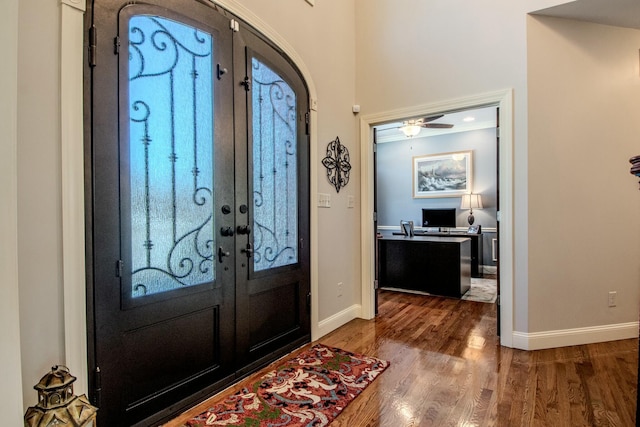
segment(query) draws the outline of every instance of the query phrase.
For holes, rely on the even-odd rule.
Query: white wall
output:
[[[18,77],[18,253],[20,284],[20,316],[22,355],[22,375],[25,407],[37,403],[37,394],[32,388],[55,364],[64,363],[64,338],[62,276],[60,134],[59,81],[60,57],[60,3],[55,0],[20,0],[18,23],[19,32]]]
[[[2,134],[0,145],[2,152],[0,159],[0,238],[0,271],[2,271],[2,284],[0,290],[0,360],[3,385],[0,392],[0,412],[6,425],[21,425],[23,412],[21,365],[19,314],[18,262],[17,251],[18,244],[17,221],[17,128],[18,32],[18,0],[7,0],[3,4],[0,20],[0,38],[3,42],[3,59],[0,72],[0,130]]]
[[[526,6],[526,12],[531,13],[540,10],[573,2],[574,1],[558,0],[525,0],[524,3]],[[599,0],[604,3],[608,0]]]
[[[549,17],[529,17],[528,23],[529,131],[529,310],[529,333],[615,324],[637,321],[640,277],[640,222],[640,197],[637,180],[629,174],[629,158],[640,153],[640,73],[638,59],[640,31]],[[608,308],[607,301],[608,291],[617,291],[618,299],[617,308]]]
[[[361,106],[363,114],[374,114],[401,108],[449,100],[513,88],[514,92],[514,227],[516,264],[514,289],[514,329],[526,331],[528,327],[527,276],[527,148],[526,27],[526,13],[521,2],[502,0],[475,2],[456,0],[444,2],[409,0],[356,0],[357,101]]]

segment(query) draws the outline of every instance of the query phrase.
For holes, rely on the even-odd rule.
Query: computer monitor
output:
[[[422,226],[429,228],[456,228],[456,208],[441,208],[437,209],[433,208],[422,208]]]

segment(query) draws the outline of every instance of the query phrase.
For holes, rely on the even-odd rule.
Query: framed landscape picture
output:
[[[472,186],[472,151],[445,153],[419,156],[413,157],[413,197],[418,198],[441,197],[453,197],[460,196],[471,192]]]

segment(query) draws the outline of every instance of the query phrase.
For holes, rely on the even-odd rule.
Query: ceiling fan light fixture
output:
[[[416,125],[412,124],[405,124],[404,126],[400,127],[400,130],[404,133],[406,137],[411,137],[415,136],[419,134],[421,130],[421,126]]]

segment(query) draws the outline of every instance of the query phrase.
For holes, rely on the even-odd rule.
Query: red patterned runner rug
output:
[[[206,411],[194,417],[184,424],[190,427],[219,426],[262,426],[267,427],[326,426],[379,375],[390,365],[386,361],[318,344],[285,361],[249,386],[219,401]]]

